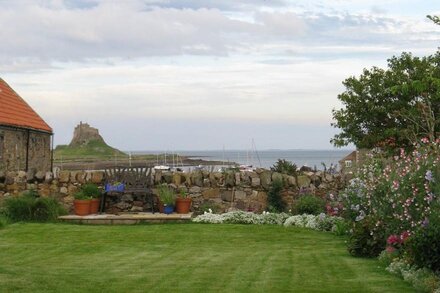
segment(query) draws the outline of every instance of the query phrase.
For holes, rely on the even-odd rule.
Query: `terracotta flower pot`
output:
[[[75,214],[81,216],[89,215],[90,213],[91,200],[74,200],[74,206]]]
[[[180,198],[180,197],[176,199],[176,212],[180,214],[186,214],[190,212],[191,204],[192,201],[191,198]]]
[[[90,214],[97,214],[99,212],[100,200],[96,198],[94,198],[90,200]]]

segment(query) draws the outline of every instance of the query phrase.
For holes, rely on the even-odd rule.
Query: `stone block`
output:
[[[70,178],[70,172],[68,171],[60,171],[58,180],[59,180],[60,183],[65,183],[69,182]]]
[[[252,177],[251,180],[251,186],[255,187],[259,187],[261,185],[261,181],[259,177]]]
[[[103,182],[104,178],[104,172],[102,171],[94,171],[92,174],[92,183],[99,184]]]
[[[173,176],[173,180],[172,180],[175,185],[178,186],[182,184],[182,177],[180,173],[174,173]]]
[[[272,176],[271,172],[267,171],[265,171],[261,173],[260,176],[261,185],[266,189],[268,189],[270,187],[272,180]]]
[[[227,187],[231,187],[235,186],[235,173],[231,172],[226,172],[224,175],[224,185]]]
[[[298,182],[297,183],[299,188],[306,188],[310,186],[311,180],[308,176],[304,175],[299,175],[297,178]]]
[[[242,200],[246,199],[246,192],[240,190],[236,190],[234,193],[234,200]]]
[[[232,202],[233,198],[233,195],[232,190],[222,190],[221,193],[221,198],[223,201]]]
[[[203,185],[203,173],[200,171],[194,171],[192,174],[191,179],[193,184],[197,186],[202,187]]]
[[[202,193],[203,198],[207,199],[214,198],[219,198],[220,196],[220,189],[216,188],[208,188],[210,189],[205,189]]]
[[[279,181],[283,182],[283,174],[277,172],[273,172],[272,175],[272,181]]]

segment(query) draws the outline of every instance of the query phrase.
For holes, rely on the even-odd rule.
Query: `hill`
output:
[[[75,127],[73,138],[69,145],[58,145],[55,150],[54,153],[55,160],[64,159],[62,160],[69,159],[79,158],[86,159],[107,159],[109,160],[115,157],[125,157],[128,155],[121,151],[106,144],[104,140],[97,129],[90,126],[89,124],[80,122],[80,124]]]

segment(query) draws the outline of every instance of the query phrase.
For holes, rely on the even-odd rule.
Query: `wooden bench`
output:
[[[124,191],[108,191],[106,190],[101,198],[100,207],[100,213],[104,213],[106,201],[108,195],[117,195],[115,196],[126,194],[140,195],[144,195],[145,199],[149,199],[151,206],[151,210],[154,214],[154,206],[155,200],[153,195],[151,189],[153,185],[152,172],[151,168],[143,167],[130,167],[128,168],[111,168],[105,170],[106,186],[108,184],[112,185],[116,183],[116,182],[124,184],[125,188]]]

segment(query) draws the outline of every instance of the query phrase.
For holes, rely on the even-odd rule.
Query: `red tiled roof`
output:
[[[52,129],[30,106],[7,84],[4,80],[0,78],[0,125],[14,126],[24,128],[26,128],[44,131],[52,133]]]

